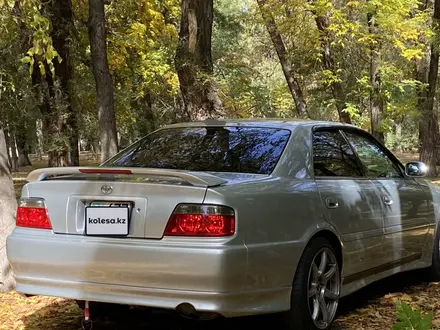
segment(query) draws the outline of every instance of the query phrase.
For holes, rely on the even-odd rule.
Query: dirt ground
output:
[[[424,274],[420,270],[397,275],[375,283],[341,300],[338,316],[332,329],[375,330],[390,329],[396,320],[395,306],[397,301],[401,300],[425,312],[434,312],[433,329],[440,329],[440,283],[432,283],[424,281]],[[17,329],[36,330],[72,330],[81,329],[82,312],[73,301],[55,298],[38,296],[28,298],[24,298],[14,292],[7,294],[0,294],[0,330],[13,330]],[[206,322],[194,322],[184,319],[170,311],[153,311],[141,308],[137,309],[132,308],[128,310],[117,309],[95,320],[93,329],[102,330],[120,330],[124,329],[137,330],[147,329],[151,330],[206,329],[215,330],[226,329],[230,330],[257,327],[273,327],[272,318],[268,316],[242,318],[227,320],[218,320]],[[14,183],[18,197],[26,175],[30,170],[44,166],[37,162],[33,167],[25,168],[14,174]],[[93,318],[93,309],[90,314]],[[91,161],[88,165],[94,165]]]

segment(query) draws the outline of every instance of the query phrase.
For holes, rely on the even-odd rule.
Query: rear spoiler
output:
[[[150,168],[142,168],[98,167],[55,167],[51,168],[46,168],[34,170],[28,174],[27,181],[30,182],[43,181],[49,177],[58,176],[80,174],[96,174],[119,175],[142,175],[165,176],[179,178],[194,186],[201,187],[209,187],[218,186],[227,182],[228,181],[219,177],[203,172],[191,172],[174,170]]]

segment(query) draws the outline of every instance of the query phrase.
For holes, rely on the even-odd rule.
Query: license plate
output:
[[[115,236],[127,236],[129,233],[129,207],[114,207],[94,206],[90,206],[85,209],[85,235],[92,235]]]

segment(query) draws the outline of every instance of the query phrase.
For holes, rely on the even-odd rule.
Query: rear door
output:
[[[339,130],[326,128],[324,129],[315,129],[313,136],[313,161],[315,178],[321,197],[323,212],[326,220],[336,228],[342,237],[344,248],[344,271],[345,283],[358,279],[363,276],[363,272],[377,267],[383,263],[384,244],[382,206],[375,186],[363,173],[360,164],[353,151]]]
[[[387,263],[392,263],[397,266],[420,258],[427,237],[430,212],[426,194],[414,179],[405,177],[402,167],[389,151],[375,140],[370,134],[357,130],[344,129],[344,133],[361,161],[367,175],[375,185],[379,193],[384,212],[384,225],[387,259]]]

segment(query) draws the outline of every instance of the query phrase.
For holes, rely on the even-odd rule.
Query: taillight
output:
[[[169,220],[164,233],[165,236],[197,236],[201,237],[205,236],[212,237],[216,237],[229,236],[235,234],[235,215],[233,210],[229,207],[213,205],[202,205],[182,204],[177,206]]]
[[[16,216],[16,226],[21,227],[33,228],[44,229],[52,229],[50,221],[44,199],[40,198],[21,198],[17,209]]]

